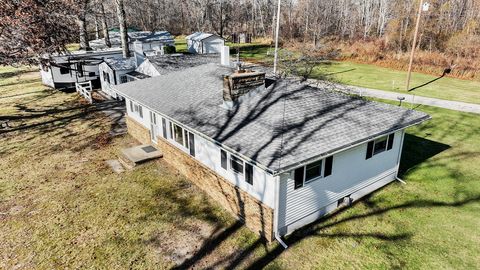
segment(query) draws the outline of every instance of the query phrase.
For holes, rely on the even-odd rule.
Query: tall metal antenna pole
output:
[[[410,86],[411,74],[413,62],[417,40],[417,37],[420,23],[422,10],[423,6],[423,0],[420,0],[420,1],[417,18],[415,30],[413,42],[411,52],[408,70],[407,80],[406,87],[406,91],[408,91]]]
[[[280,16],[281,0],[278,0],[277,16],[276,27],[275,44],[274,63],[274,69],[273,71],[276,76],[277,73],[277,69],[278,51],[278,42],[279,36],[280,20]]]

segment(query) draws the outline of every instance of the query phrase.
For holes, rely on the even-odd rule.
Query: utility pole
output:
[[[278,42],[279,36],[280,20],[280,16],[281,0],[278,0],[277,16],[276,27],[275,43],[274,62],[274,69],[273,71],[275,76],[277,73],[277,69],[278,51]]]
[[[410,86],[411,74],[414,56],[416,47],[418,32],[420,24],[422,10],[427,11],[428,9],[429,4],[424,5],[423,0],[420,0],[420,1],[417,18],[415,30],[413,42],[411,50],[409,65],[408,70],[407,80],[406,87],[406,91],[408,91]]]

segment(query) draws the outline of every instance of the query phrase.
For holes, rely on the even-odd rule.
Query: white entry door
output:
[[[157,136],[159,136],[160,135],[159,130],[158,121],[158,117],[154,112],[150,111],[150,115],[151,129],[150,128],[151,139],[153,142],[157,142]]]

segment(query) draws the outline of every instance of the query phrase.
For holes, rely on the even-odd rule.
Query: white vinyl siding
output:
[[[357,199],[358,194],[362,194],[362,189],[375,186],[377,182],[386,184],[394,179],[398,168],[397,166],[403,133],[403,131],[399,131],[395,133],[395,139],[391,150],[385,151],[369,159],[365,159],[365,154],[367,150],[367,143],[333,155],[333,161],[332,174],[319,180],[309,182],[302,187],[295,189],[294,170],[288,173],[282,174],[280,178],[279,210],[279,228],[283,227],[283,233],[288,232],[295,228],[303,226],[312,221],[310,218],[315,217],[317,218],[335,209],[339,200],[351,194]]]

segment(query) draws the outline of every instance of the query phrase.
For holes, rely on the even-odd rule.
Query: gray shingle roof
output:
[[[167,74],[171,72],[193,67],[209,63],[221,62],[220,61],[219,55],[212,54],[210,55],[202,55],[194,54],[196,55],[182,54],[176,54],[172,55],[163,55],[147,56],[147,58],[161,75]]]
[[[214,34],[210,33],[198,32],[196,32],[186,36],[187,41],[189,38],[190,40],[199,41],[203,40],[212,36],[216,36],[223,39],[223,38]]]
[[[130,43],[136,40],[139,40],[145,42],[150,42],[157,41],[161,42],[165,44],[174,44],[174,37],[167,31],[158,31],[154,32],[144,31],[138,31],[136,32],[128,32],[128,39]],[[119,32],[114,32],[110,31],[109,36],[112,47],[121,47],[121,37]],[[89,45],[94,49],[99,49],[106,48],[104,38],[89,41]]]
[[[419,123],[429,118],[427,114],[420,112],[350,96],[333,91],[317,88],[286,80],[281,80],[247,99],[234,109],[228,110],[222,106],[223,75],[231,73],[231,69],[214,64],[207,64],[168,74],[117,86],[117,90],[124,95],[211,138],[212,139],[275,172],[294,166],[300,162],[337,151],[386,133]]]
[[[134,70],[136,67],[135,57],[130,57],[130,58],[123,59],[125,58],[119,58],[105,59],[104,61],[114,70]]]
[[[139,79],[143,79],[150,78],[150,76],[140,72],[135,71],[131,71],[125,74],[127,74],[128,75],[135,78]]]

